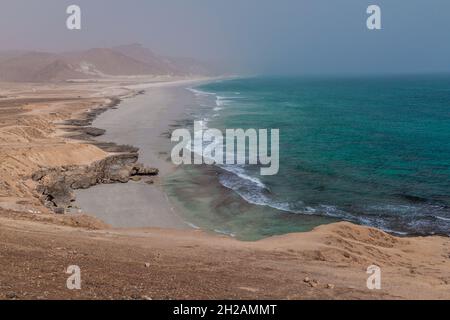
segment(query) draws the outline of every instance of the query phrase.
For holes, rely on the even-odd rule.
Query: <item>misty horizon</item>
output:
[[[35,3],[20,1],[3,1],[0,13],[0,51],[25,50],[56,53],[87,50],[93,48],[109,48],[117,46],[138,43],[162,56],[192,58],[227,69],[229,73],[286,75],[297,74],[313,75],[334,74],[378,74],[445,73],[450,72],[450,44],[445,39],[450,23],[446,12],[450,12],[450,4],[437,0],[428,3],[418,0],[409,1],[407,6],[383,0],[370,1],[348,0],[332,3],[323,0],[315,1],[246,1],[209,2],[204,0],[188,3],[176,0],[166,1],[146,1],[136,0],[133,5],[117,1],[60,1],[46,0]],[[65,29],[66,7],[72,4],[80,5],[82,12],[82,29],[77,31]],[[378,4],[382,11],[382,29],[373,31],[366,29],[366,7],[371,4]]]

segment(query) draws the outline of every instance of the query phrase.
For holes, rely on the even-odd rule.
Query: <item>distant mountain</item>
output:
[[[0,80],[7,81],[28,81],[32,82],[37,81],[40,72],[55,62],[59,58],[56,54],[37,52],[27,52],[25,53],[20,53],[16,55],[10,54],[5,54],[1,60],[0,58]]]
[[[115,76],[122,75],[140,75],[153,74],[152,68],[144,63],[122,54],[111,49],[102,48],[100,49],[91,49],[86,51],[67,53],[63,54],[64,59],[72,65],[79,67],[78,70],[82,72],[88,67],[95,71],[100,75],[111,75]]]
[[[128,45],[113,47],[112,50],[146,64],[151,69],[153,73],[158,74],[173,74],[178,72],[171,64],[169,60],[154,53],[149,49],[146,48],[139,44],[131,44],[133,45]]]
[[[149,75],[205,75],[209,73],[207,68],[192,59],[177,59],[160,56],[138,44],[109,48],[99,48],[76,52],[69,52],[58,54],[42,52],[0,52],[0,81],[29,82],[54,82],[75,79],[98,78],[112,76]]]
[[[2,51],[4,52],[0,52],[0,63],[8,59],[10,59],[26,53],[25,51]]]
[[[149,49],[144,47],[140,44],[132,44],[121,46],[113,47],[112,50],[142,62],[150,66],[155,73],[179,75],[196,75],[201,74],[203,75],[211,73],[205,65],[191,58],[184,58],[164,57],[156,54]]]

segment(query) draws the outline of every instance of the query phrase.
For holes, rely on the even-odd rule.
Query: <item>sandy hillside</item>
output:
[[[0,298],[39,299],[73,298],[104,299],[227,299],[231,298],[248,299],[406,299],[432,298],[448,299],[450,286],[449,240],[441,238],[415,239],[397,239],[376,230],[343,223],[322,227],[310,233],[289,235],[252,243],[240,242],[229,238],[205,234],[199,231],[151,230],[109,230],[89,231],[83,228],[66,227],[74,221],[30,221],[29,217],[22,219],[10,218],[14,213],[3,213],[0,219],[0,231],[2,235],[0,242]],[[382,289],[374,292],[366,288],[366,267],[375,262],[382,268]],[[67,275],[63,271],[70,265],[77,265],[81,268],[82,290],[72,292],[66,288]]]

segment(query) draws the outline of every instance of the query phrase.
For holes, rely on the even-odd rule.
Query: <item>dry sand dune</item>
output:
[[[89,231],[84,228],[100,226],[82,216],[78,220],[61,217],[45,220],[42,215],[32,215],[41,222],[32,221],[30,216],[19,220],[16,214],[3,212],[0,222],[1,241],[0,298],[51,299],[61,298],[130,299],[257,299],[445,299],[449,298],[449,240],[439,237],[424,239],[398,239],[375,230],[343,223],[322,227],[309,233],[295,234],[249,243],[196,231],[146,229],[136,230],[109,230]],[[366,289],[366,267],[372,263],[378,263],[382,269],[382,289],[373,291]],[[65,268],[74,264],[80,266],[82,274],[82,291],[67,291]],[[69,227],[77,224],[79,228]]]

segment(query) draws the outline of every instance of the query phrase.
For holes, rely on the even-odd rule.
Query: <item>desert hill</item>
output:
[[[165,73],[180,75],[202,75],[209,74],[212,68],[191,58],[167,57],[162,56],[155,53],[149,49],[144,47],[140,44],[133,44],[129,45],[125,45],[111,48],[117,52],[121,53],[136,60],[144,63],[150,67],[154,73],[159,74],[167,74]]]
[[[180,76],[209,74],[206,67],[192,59],[179,59],[164,57],[156,54],[139,44],[134,44],[112,48],[97,48],[81,51],[60,53],[12,51],[0,52],[0,81],[25,82],[55,82],[73,79],[101,78],[111,76],[158,75],[173,75]]]

